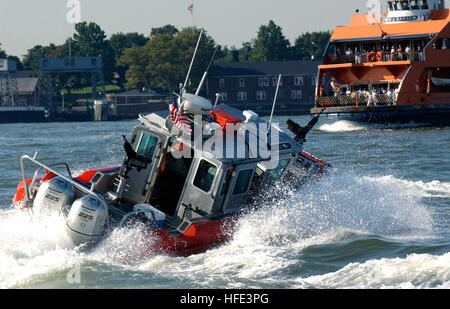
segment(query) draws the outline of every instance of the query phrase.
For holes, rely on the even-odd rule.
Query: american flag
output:
[[[188,9],[190,12],[192,16],[194,14],[193,9],[193,4],[191,4],[188,8]]]
[[[176,97],[174,99],[171,105],[169,106],[170,116],[171,119],[177,128],[184,131],[189,134],[193,133],[192,132],[192,128],[189,121],[183,116],[182,112],[179,108]]]

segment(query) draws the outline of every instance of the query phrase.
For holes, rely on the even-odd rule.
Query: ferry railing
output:
[[[335,56],[328,57],[328,64],[341,64],[350,63],[359,64],[363,63],[384,62],[409,61],[413,62],[418,61],[424,61],[425,59],[424,52],[420,51],[412,51],[408,53],[401,51],[402,52],[395,51],[393,54],[389,51],[379,51],[377,52],[348,52],[348,53]]]
[[[365,94],[361,95],[351,94],[353,95],[346,95],[328,96],[318,97],[316,107],[330,107],[353,106],[360,106],[391,105],[395,104],[395,95],[382,94],[370,95]]]
[[[67,163],[60,163],[56,165],[65,164],[68,170],[69,177],[55,170],[51,167],[44,164],[36,160],[37,153],[32,157],[27,155],[23,155],[20,160],[21,169],[22,175],[25,194],[24,199],[24,207],[30,208],[29,202],[33,199],[31,195],[31,186],[28,185],[26,176],[25,167],[25,161],[27,160],[39,166],[38,170],[34,173],[33,181],[29,184],[34,183],[38,171],[41,168],[45,169],[46,171],[54,174],[73,185],[75,187],[86,194],[95,196],[101,203],[105,210],[106,215],[107,219],[107,228],[108,232],[110,231],[109,212],[108,206],[104,199],[101,195],[94,191],[94,185],[93,183],[90,189],[85,187],[77,182],[73,180],[69,169]]]

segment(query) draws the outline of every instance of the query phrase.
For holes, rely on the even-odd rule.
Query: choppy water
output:
[[[45,162],[58,162],[67,160],[75,174],[87,169],[120,164],[122,159],[121,134],[129,134],[136,121],[93,123],[61,123],[0,125],[0,261],[0,288],[202,288],[288,289],[307,288],[450,288],[450,128],[415,128],[414,124],[385,128],[323,118],[309,136],[305,149],[333,165],[332,171],[318,183],[312,184],[299,193],[291,193],[275,205],[263,205],[260,209],[242,217],[233,238],[224,245],[201,254],[185,257],[152,256],[129,263],[129,257],[140,250],[139,230],[124,230],[113,233],[107,240],[92,251],[83,253],[70,245],[64,233],[64,222],[58,215],[42,218],[34,218],[11,208],[11,201],[20,178],[19,157],[39,151],[39,159]],[[80,272],[79,282],[71,283],[67,276],[78,265]],[[306,116],[291,117],[303,125],[310,119]],[[274,120],[284,129],[287,117],[278,117]]]

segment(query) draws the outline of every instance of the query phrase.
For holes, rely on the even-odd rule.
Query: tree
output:
[[[164,34],[172,36],[176,36],[179,32],[177,28],[174,26],[169,24],[162,27],[156,27],[151,29],[150,38],[152,38],[159,34]]]
[[[109,40],[109,46],[113,49],[115,61],[115,73],[117,73],[115,79],[118,85],[122,88],[125,82],[125,74],[128,69],[128,66],[117,65],[117,62],[127,48],[138,47],[142,47],[147,43],[149,39],[142,34],[136,32],[131,33],[117,33],[112,35]]]
[[[50,55],[56,48],[57,47],[53,44],[48,45],[50,46],[45,46],[37,45],[32,48],[28,50],[27,54],[24,56],[23,61],[23,65],[24,69],[30,70],[32,71],[34,76],[38,76],[39,74],[39,62],[40,58],[45,58],[50,57]]]
[[[144,47],[133,47],[125,50],[123,56],[119,58],[118,64],[129,67],[126,73],[127,82],[126,84],[127,88],[139,88],[143,87],[154,88],[158,88],[171,91],[177,91],[179,84],[184,82],[195,48],[199,33],[199,29],[186,28],[174,35],[163,33],[157,33]],[[215,50],[215,41],[205,33],[204,34],[200,43],[190,77],[191,90],[194,91],[200,80]]]
[[[83,22],[75,24],[75,32],[73,36],[71,44],[72,56],[87,57],[100,56],[103,61],[104,82],[109,82],[113,79],[113,75],[115,70],[115,65],[114,52],[109,43],[104,32],[98,24],[94,23]],[[86,86],[90,85],[90,76],[84,75],[84,74],[80,76],[79,82],[76,86]],[[69,44],[69,38],[65,44],[65,48],[68,48]]]
[[[314,58],[315,59],[321,58],[331,36],[331,31],[324,31],[322,32],[308,32],[301,35],[295,40],[294,51],[294,58],[299,59],[305,60]]]
[[[274,23],[274,21],[270,20],[268,25],[264,25],[260,26],[257,36],[257,38],[252,41],[252,49],[250,53],[249,60],[256,61],[279,61],[286,60],[289,55],[289,50],[290,42],[284,36],[282,32],[282,28]]]
[[[0,45],[0,58],[6,58],[7,56],[6,52],[1,49],[1,42]]]

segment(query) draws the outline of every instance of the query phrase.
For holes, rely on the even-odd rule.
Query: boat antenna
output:
[[[281,78],[281,74],[279,74],[277,84],[276,93],[275,91],[274,101],[272,106],[271,115],[270,115],[268,131],[267,135],[269,135],[271,130],[271,126],[274,110],[276,103],[278,92],[280,84]]]
[[[211,59],[207,67],[206,71],[205,71],[198,87],[196,91],[195,95],[198,95],[201,89],[204,82],[209,71],[209,69],[211,65],[212,64],[216,54],[219,46],[217,46]]]
[[[203,30],[202,28],[194,51],[194,52],[189,68],[184,84],[182,90],[184,90],[185,89],[189,78],[193,63],[195,59],[196,55],[203,32]]]
[[[214,106],[213,110],[215,113],[216,108],[219,98],[220,94],[219,96],[219,93],[216,93],[216,97]]]

